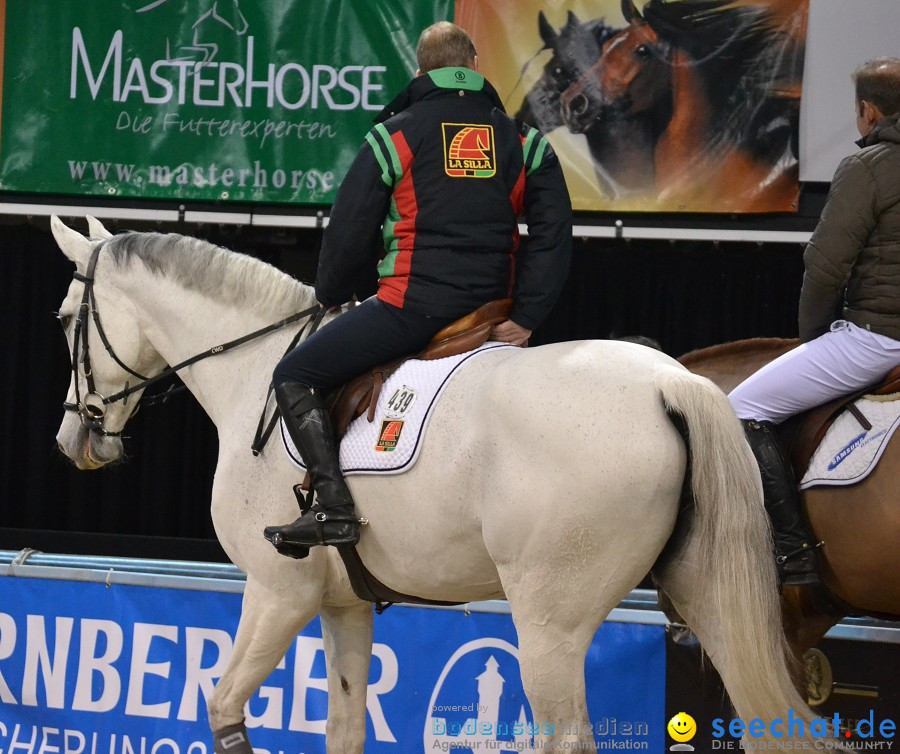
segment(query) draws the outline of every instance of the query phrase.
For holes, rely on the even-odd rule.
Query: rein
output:
[[[241,337],[198,353],[173,366],[168,367],[155,376],[146,377],[128,366],[117,356],[102,326],[94,293],[94,274],[100,250],[107,241],[103,241],[93,250],[85,275],[75,272],[73,278],[84,284],[84,290],[78,313],[73,340],[72,357],[72,366],[75,388],[75,403],[63,402],[64,410],[78,413],[83,426],[104,436],[112,437],[121,435],[122,431],[109,431],[103,428],[104,407],[120,401],[126,404],[129,396],[194,364],[207,358],[225,353],[241,345],[280,329],[291,323],[306,317],[310,318],[292,340],[289,350],[297,343],[307,326],[312,323],[310,334],[317,329],[326,311],[324,307],[317,304]],[[125,384],[125,388],[107,397],[97,392],[92,372],[88,340],[89,312],[106,351],[119,366],[142,381],[134,385]],[[82,397],[79,385],[78,365],[81,361],[88,392]],[[93,403],[88,401],[92,397],[99,399]]]

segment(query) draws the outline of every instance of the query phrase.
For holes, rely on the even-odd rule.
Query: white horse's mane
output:
[[[314,289],[256,258],[220,247],[200,239],[180,235],[148,232],[132,232],[116,235],[105,245],[118,265],[124,265],[131,259],[139,259],[152,273],[166,277],[184,287],[219,301],[230,301],[238,305],[248,305],[258,312],[275,316],[309,307],[315,303]]]

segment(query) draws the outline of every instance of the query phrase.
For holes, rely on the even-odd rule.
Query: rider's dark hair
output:
[[[880,110],[883,115],[888,116],[900,114],[900,58],[892,57],[879,57],[864,64],[855,70],[852,76],[856,89],[856,98],[858,109],[861,102],[868,101]]]
[[[442,67],[469,67],[477,53],[474,45],[468,33],[458,26],[448,21],[441,21],[425,29],[420,36],[416,50],[417,63],[421,74]]]

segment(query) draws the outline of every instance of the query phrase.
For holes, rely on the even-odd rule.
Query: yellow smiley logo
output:
[[[672,717],[668,723],[667,730],[671,738],[679,742],[686,742],[693,738],[696,732],[696,724],[693,718],[685,712],[680,712]]]

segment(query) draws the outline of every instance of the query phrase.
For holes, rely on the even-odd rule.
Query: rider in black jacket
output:
[[[337,443],[320,395],[373,366],[422,349],[439,329],[491,300],[511,296],[515,303],[509,319],[493,329],[492,339],[522,345],[551,309],[567,276],[571,247],[571,204],[556,154],[541,133],[508,117],[493,87],[478,73],[474,44],[463,29],[442,21],[423,31],[417,49],[418,75],[378,117],[340,187],[323,240],[315,288],[319,303],[329,307],[346,303],[377,265],[378,294],[334,320],[290,352],[274,370],[275,395],[290,435],[309,468],[317,502],[293,524],[265,529],[268,540],[303,545],[355,543],[360,535],[352,498],[339,469]],[[517,221],[523,214],[529,230],[528,243],[520,246]]]

